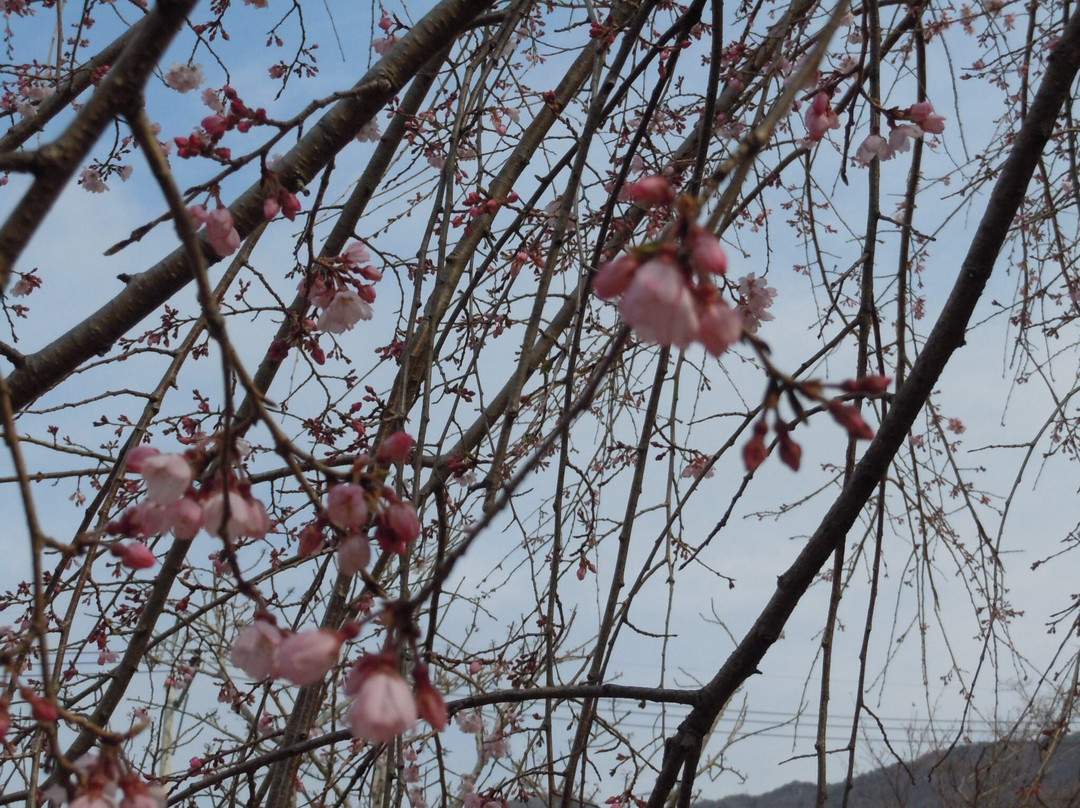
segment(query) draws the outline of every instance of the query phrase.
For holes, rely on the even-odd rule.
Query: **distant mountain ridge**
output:
[[[1037,742],[1028,741],[959,745],[942,761],[942,752],[928,753],[907,764],[911,775],[898,763],[856,776],[848,802],[849,808],[1015,808],[1029,790],[1043,761],[1044,753]],[[1063,738],[1051,760],[1047,763],[1039,789],[1039,799],[1030,804],[1063,808],[1080,805],[1080,733]],[[804,782],[792,782],[773,791],[758,796],[736,795],[717,800],[703,800],[695,803],[694,808],[815,808],[816,785]],[[839,808],[843,800],[843,782],[828,786],[827,808]]]

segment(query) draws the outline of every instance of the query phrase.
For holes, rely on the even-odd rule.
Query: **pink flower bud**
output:
[[[20,688],[20,694],[25,701],[30,705],[33,718],[38,722],[47,723],[58,721],[59,716],[59,710],[55,704],[47,699],[40,697],[29,688],[24,686]]]
[[[640,263],[639,259],[629,254],[623,254],[617,258],[602,265],[597,271],[593,279],[593,291],[601,300],[609,300],[617,297],[624,293],[632,281]]]
[[[110,552],[121,559],[121,564],[131,569],[147,569],[156,565],[157,561],[153,553],[146,545],[139,542],[132,542],[126,545],[117,544],[110,547]]]
[[[631,200],[646,207],[652,207],[664,205],[669,205],[675,201],[676,193],[666,178],[659,176],[650,176],[630,185],[627,189],[627,197]]]
[[[303,528],[300,532],[299,539],[298,555],[301,557],[307,557],[317,552],[322,549],[325,540],[323,531],[317,523],[311,523]]]
[[[840,387],[843,391],[851,394],[864,395],[876,395],[886,392],[892,381],[891,377],[880,375],[873,375],[854,380],[848,380],[841,383]]]
[[[843,404],[837,398],[828,402],[828,408],[831,415],[848,433],[850,437],[857,439],[872,439],[875,435],[875,431],[865,423],[858,409],[853,406]]]
[[[219,139],[228,131],[228,126],[225,118],[220,115],[212,115],[203,119],[201,123],[203,129],[214,139]]]
[[[376,453],[376,462],[392,464],[406,461],[409,454],[415,444],[415,440],[407,433],[402,430],[391,435],[380,444]]]
[[[763,419],[755,423],[752,437],[744,447],[743,452],[744,463],[748,472],[753,473],[765,460],[770,452],[764,438],[769,428]]]
[[[388,506],[381,519],[381,523],[376,533],[376,537],[382,549],[387,552],[404,553],[406,549],[406,545],[414,541],[420,536],[421,528],[416,512],[411,503],[396,502]]]
[[[186,495],[172,505],[172,518],[171,531],[176,540],[191,541],[203,526],[204,515],[202,505]]]
[[[297,214],[301,211],[302,207],[298,198],[294,193],[283,191],[280,195],[281,210],[285,217],[291,221],[295,220]]]
[[[448,718],[445,702],[441,694],[432,686],[426,665],[418,664],[414,667],[413,676],[416,689],[416,706],[419,717],[424,719],[437,731],[441,731],[445,728]]]
[[[802,448],[790,437],[788,426],[779,420],[775,426],[780,446],[780,457],[782,462],[794,471],[798,471],[801,463]]]
[[[338,632],[327,629],[315,629],[292,634],[283,639],[274,657],[274,674],[299,686],[306,686],[321,680],[337,663],[343,640]]]
[[[691,226],[687,239],[690,266],[695,272],[705,275],[713,274],[718,275],[725,275],[727,268],[727,259],[726,254],[717,238],[703,228],[695,224]]]
[[[268,197],[264,200],[263,207],[263,215],[268,222],[277,216],[281,209],[279,201],[274,197]]]

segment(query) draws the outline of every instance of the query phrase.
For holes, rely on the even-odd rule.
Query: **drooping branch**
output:
[[[905,384],[897,392],[874,440],[854,469],[851,478],[795,561],[779,578],[775,592],[756,621],[711,681],[702,690],[702,699],[666,744],[664,762],[647,806],[661,808],[685,765],[696,753],[721,709],[755,670],[773,644],[778,640],[785,624],[825,562],[847,534],[882,479],[951,356],[962,346],[970,319],[994,267],[1040,157],[1052,133],[1055,122],[1080,65],[1080,14],[1074,14],[1054,49],[1041,84],[999,176],[950,295]]]
[[[293,190],[311,181],[396,94],[429,59],[468,26],[475,17],[491,5],[490,0],[444,0],[412,28],[383,59],[373,66],[354,88],[354,94],[336,103],[282,159],[276,171],[283,185]],[[26,357],[26,362],[8,377],[14,410],[19,410],[64,379],[86,360],[106,349],[193,279],[184,248],[177,249],[156,265],[135,276],[114,299],[46,347]],[[229,206],[237,232],[244,238],[264,219],[262,182],[255,182]],[[208,266],[220,260],[204,237],[200,239]]]

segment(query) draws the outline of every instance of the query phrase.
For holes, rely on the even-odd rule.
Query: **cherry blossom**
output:
[[[354,575],[367,567],[371,559],[371,546],[366,536],[353,535],[343,539],[337,548],[337,559],[339,571],[344,575],[349,576]]]
[[[631,327],[639,338],[663,346],[677,346],[684,349],[698,336],[699,330],[697,308],[689,287],[677,266],[668,257],[659,257],[645,263],[638,269],[620,301],[620,312],[627,325]]]
[[[686,240],[689,264],[692,270],[704,276],[713,275],[724,275],[727,270],[727,257],[720,242],[713,234],[696,224],[691,224]]]
[[[286,679],[296,685],[305,686],[321,680],[337,662],[344,639],[341,633],[328,629],[315,629],[300,632],[286,636],[276,650],[273,667],[274,675]]]
[[[161,786],[144,782],[134,774],[128,774],[121,777],[119,783],[123,796],[118,808],[167,808],[167,795]]]
[[[890,159],[893,155],[893,151],[886,139],[879,134],[873,133],[868,135],[858,149],[855,158],[856,161],[863,165],[867,165],[875,158],[885,161]]]
[[[406,545],[414,541],[420,536],[421,528],[415,509],[411,503],[405,502],[392,502],[379,517],[379,524],[375,536],[383,550],[400,554],[406,551]]]
[[[753,272],[739,279],[738,290],[741,297],[739,309],[744,318],[744,324],[749,333],[756,333],[761,323],[773,320],[774,316],[766,310],[772,305],[777,292],[774,288],[767,286],[765,278],[757,278]]]
[[[413,726],[418,719],[417,708],[412,691],[406,681],[397,673],[395,656],[388,654],[370,655],[361,659],[350,674],[352,685],[347,684],[346,693],[355,696],[355,700],[346,717],[351,733],[356,737],[374,743],[388,743]]]
[[[277,649],[282,644],[282,635],[275,625],[267,620],[257,619],[255,622],[243,628],[234,640],[230,657],[233,664],[245,672],[254,680],[260,681],[271,675],[274,670],[274,660]]]
[[[403,462],[407,459],[416,441],[406,432],[400,431],[391,435],[380,444],[376,453],[376,461],[383,463],[394,463]]]
[[[718,357],[742,338],[744,322],[743,316],[720,297],[716,290],[712,289],[697,299],[697,309],[699,328],[698,338],[709,352]]]
[[[184,456],[176,454],[157,454],[143,458],[140,463],[140,472],[146,483],[146,496],[148,500],[163,504],[174,502],[182,496],[193,480],[193,472],[190,465]]]
[[[910,150],[910,140],[917,138],[922,136],[922,131],[919,127],[908,124],[902,124],[893,127],[890,131],[888,141],[889,148],[895,153],[902,153]]]
[[[355,140],[359,142],[377,142],[381,137],[381,132],[377,120],[373,119],[358,130]]]
[[[230,489],[228,498],[229,514],[227,522],[223,525],[225,513],[225,497],[220,491],[216,492],[207,499],[203,511],[204,526],[211,536],[225,535],[232,539],[243,536],[262,539],[270,529],[270,523],[264,507],[259,501]]]
[[[370,320],[374,314],[372,308],[356,291],[342,289],[337,292],[329,304],[323,311],[317,322],[317,327],[321,330],[331,333],[342,333],[353,328],[355,324],[361,320]]]
[[[92,168],[87,168],[80,173],[79,184],[87,191],[94,193],[103,193],[109,190],[100,173]]]
[[[829,95],[822,91],[818,91],[815,95],[805,114],[805,121],[808,132],[808,139],[812,142],[819,142],[828,130],[840,128],[839,118],[831,106]]]
[[[239,248],[241,241],[239,234],[235,227],[232,215],[228,208],[220,206],[211,212],[207,212],[204,206],[197,205],[190,208],[190,212],[195,218],[206,226],[206,234],[212,248],[219,256],[224,257],[232,254]]]
[[[343,529],[352,532],[359,532],[366,527],[369,515],[364,488],[357,485],[348,484],[336,486],[330,490],[327,496],[327,515],[332,522]]]
[[[911,105],[908,110],[908,117],[925,132],[933,134],[940,134],[944,132],[945,118],[935,113],[931,102],[923,101]]]
[[[674,190],[665,178],[658,176],[651,176],[638,181],[627,186],[626,193],[627,198],[646,207],[669,205],[675,200],[676,195]]]
[[[186,93],[199,87],[204,80],[201,64],[193,64],[175,63],[169,67],[164,76],[164,81],[166,85],[181,93]]]

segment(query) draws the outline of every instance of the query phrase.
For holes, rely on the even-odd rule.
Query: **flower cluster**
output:
[[[237,251],[241,242],[240,236],[234,225],[234,221],[230,210],[219,202],[215,210],[208,212],[204,205],[198,205],[192,206],[189,211],[196,221],[205,226],[207,238],[212,248],[218,256],[225,257]]]
[[[344,694],[354,699],[346,714],[346,721],[355,737],[374,743],[388,743],[413,726],[420,717],[439,732],[447,725],[447,709],[443,698],[431,683],[427,666],[419,663],[412,670],[413,688],[401,675],[399,654],[388,645],[385,651],[375,654],[363,654],[351,665],[344,684]],[[357,636],[360,629],[358,624],[348,623],[339,631],[324,628],[297,632],[280,631],[269,614],[261,613],[252,624],[245,627],[236,638],[231,651],[231,662],[257,681],[282,678],[298,686],[310,685],[320,681],[337,665],[343,644]]]
[[[164,81],[167,86],[181,93],[186,93],[199,87],[202,83],[204,78],[201,64],[189,63],[173,63],[164,74]]]
[[[796,412],[796,422],[803,419],[806,414],[798,395],[819,404],[846,430],[850,438],[858,440],[871,440],[875,433],[862,417],[858,408],[837,398],[826,399],[824,392],[825,385],[818,381],[796,382],[787,378],[782,382],[772,379],[762,407],[762,417],[753,425],[751,438],[743,447],[742,455],[747,471],[753,473],[767,459],[772,447],[765,441],[769,432],[768,415],[771,411],[775,414],[773,426],[782,462],[797,472],[801,463],[802,448],[789,436],[792,426],[781,418],[778,411],[782,392],[786,393],[787,398]],[[892,380],[887,376],[871,375],[855,380],[849,380],[834,386],[850,396],[860,397],[882,395]]]
[[[188,137],[176,137],[177,153],[181,158],[189,158],[201,155],[226,160],[231,159],[231,150],[217,145],[226,133],[234,129],[242,133],[249,131],[252,126],[265,123],[267,119],[266,111],[262,108],[253,110],[246,106],[232,87],[226,85],[222,91],[229,103],[228,112],[222,103],[218,112],[203,119],[200,127]],[[204,101],[208,101],[208,95],[204,92]],[[210,92],[209,97],[216,96]]]
[[[892,110],[888,112],[890,127],[890,131],[887,139],[878,133],[871,133],[858,148],[855,158],[861,165],[867,165],[875,158],[885,161],[890,159],[896,155],[910,150],[910,141],[922,137],[925,133],[938,134],[944,133],[944,117],[935,113],[931,102],[919,102],[904,110]]]
[[[78,776],[71,782],[51,786],[45,793],[51,804],[67,801],[72,808],[165,808],[167,804],[167,794],[159,785],[148,783],[122,763],[116,750],[107,748],[101,755],[84,755],[73,764]]]
[[[832,109],[830,95],[823,91],[818,91],[814,96],[804,118],[808,133],[808,141],[819,142],[829,130],[840,128],[840,123],[837,113]]]
[[[264,538],[272,525],[262,503],[251,495],[250,485],[243,481],[233,481],[225,495],[218,478],[197,490],[193,484],[195,473],[192,462],[199,449],[183,454],[162,453],[158,449],[143,445],[130,450],[125,458],[126,470],[141,475],[145,485],[145,499],[124,512],[120,518],[109,523],[106,531],[111,535],[143,539],[169,532],[178,540],[189,541],[203,528],[212,536]],[[148,568],[154,564],[153,554],[142,544],[132,543],[127,545],[114,545],[110,550],[126,566],[136,569]]]
[[[372,525],[375,529],[375,538],[383,552],[403,554],[409,545],[420,537],[422,528],[414,507],[410,502],[400,500],[392,488],[382,484],[382,468],[407,460],[416,441],[405,432],[396,432],[381,443],[374,458],[376,469],[372,472],[355,471],[352,482],[336,485],[328,491],[324,513],[300,532],[300,555],[305,556],[321,550],[325,543],[326,531],[331,527],[341,535],[337,548],[337,559],[340,573],[354,576],[370,562],[371,552],[367,532]],[[358,466],[367,461],[366,455],[358,459]]]
[[[337,259],[320,261],[300,283],[299,289],[321,312],[317,322],[318,329],[331,333],[340,333],[352,329],[358,321],[371,319],[373,312],[371,306],[377,296],[373,283],[382,279],[382,273],[370,264],[371,254],[361,242],[355,242]]]
[[[710,353],[719,356],[743,335],[743,317],[722,298],[712,278],[726,274],[728,258],[715,236],[690,219],[686,211],[693,203],[686,199],[674,231],[681,233],[681,244],[671,238],[629,251],[599,268],[593,280],[594,293],[603,300],[620,298],[620,312],[624,321],[640,339],[666,346],[685,348],[695,341],[701,342]],[[675,191],[663,177],[650,177],[633,184],[628,191],[628,198],[646,207],[673,204],[676,200]]]

